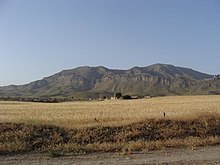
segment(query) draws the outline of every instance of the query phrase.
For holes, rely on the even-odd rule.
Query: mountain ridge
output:
[[[80,98],[101,97],[105,96],[109,97],[118,92],[125,94],[142,96],[151,95],[153,96],[170,95],[205,94],[220,93],[220,80],[213,75],[202,73],[188,68],[180,67],[168,64],[162,64],[158,63],[144,67],[140,67],[136,66],[126,70],[112,69],[102,66],[91,67],[89,66],[82,66],[72,69],[64,70],[48,77],[22,85],[13,85],[2,87],[0,87],[0,97],[10,96],[19,97],[69,97]]]

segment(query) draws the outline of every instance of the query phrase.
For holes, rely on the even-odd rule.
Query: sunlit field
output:
[[[0,101],[0,122],[11,122],[31,124],[37,125],[40,124],[54,125],[62,127],[73,128],[77,128],[97,126],[117,126],[140,122],[149,119],[163,119],[161,118],[177,120],[190,120],[201,116],[220,115],[220,96],[173,96],[169,97],[160,97],[147,99],[129,100],[117,100],[95,101],[70,102],[62,103],[42,103],[20,102],[12,102]]]

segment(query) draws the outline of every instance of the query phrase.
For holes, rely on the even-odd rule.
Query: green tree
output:
[[[122,97],[122,94],[120,93],[116,93],[115,96],[118,100],[119,99]]]

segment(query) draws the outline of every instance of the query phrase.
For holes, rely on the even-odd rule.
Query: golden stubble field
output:
[[[36,125],[41,124],[53,125],[70,128],[77,128],[99,126],[117,126],[140,122],[149,119],[160,119],[164,118],[164,113],[166,114],[165,119],[180,120],[189,120],[197,118],[201,116],[220,115],[220,96],[171,96],[167,97],[160,97],[148,99],[128,100],[117,100],[95,101],[70,102],[62,103],[41,103],[19,102],[12,102],[0,101],[0,123],[9,122],[32,124]]]

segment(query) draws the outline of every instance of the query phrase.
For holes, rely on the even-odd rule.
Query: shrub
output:
[[[129,100],[127,99],[131,99],[133,98],[129,95],[121,96],[124,98],[122,99]]]

